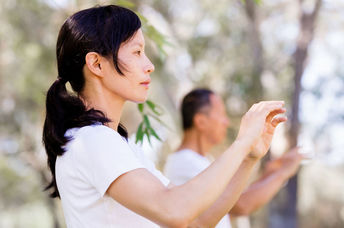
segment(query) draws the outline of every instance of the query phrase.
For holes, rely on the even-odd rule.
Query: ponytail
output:
[[[56,158],[64,153],[63,146],[71,139],[65,136],[65,133],[69,128],[80,127],[94,124],[99,122],[103,124],[111,121],[102,113],[103,112],[93,109],[87,110],[81,99],[76,96],[69,94],[65,85],[66,81],[59,77],[52,85],[47,92],[46,105],[46,117],[43,129],[43,143],[45,147],[48,158],[48,165],[52,174],[52,180],[44,190],[53,189],[50,197],[59,197],[59,193],[56,185],[55,168]],[[122,126],[118,126],[122,133],[127,131]]]

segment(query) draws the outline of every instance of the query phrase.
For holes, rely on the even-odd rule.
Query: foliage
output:
[[[151,145],[151,135],[160,141],[161,141],[161,139],[153,128],[152,127],[149,118],[150,117],[162,124],[164,124],[159,118],[163,113],[162,108],[151,101],[147,99],[146,103],[138,104],[138,108],[142,116],[143,121],[139,124],[136,134],[136,143],[140,142],[142,145],[143,141],[145,135]]]

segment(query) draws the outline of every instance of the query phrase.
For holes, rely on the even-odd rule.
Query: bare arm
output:
[[[266,174],[264,175],[255,182],[249,186],[247,190],[242,194],[237,202],[230,212],[233,215],[240,216],[244,215],[248,215],[267,203],[272,199],[283,186],[286,181],[295,174],[298,168],[303,157],[297,152],[297,148],[286,154],[280,158],[272,161],[267,164],[266,170]]]
[[[210,208],[209,208],[196,219],[193,222],[190,227],[215,227],[218,222],[220,221],[223,216],[227,215],[240,196],[245,187],[249,177],[254,167],[258,160],[256,159],[246,158],[241,165],[239,169],[235,174],[223,193],[221,195]]]
[[[137,169],[129,172],[116,179],[107,190],[107,194],[126,207],[135,212],[163,226],[176,227],[185,227],[214,203],[224,191],[226,187],[244,159],[251,151],[250,156],[259,159],[266,153],[264,146],[265,144],[260,143],[260,139],[264,138],[264,134],[267,134],[265,128],[266,122],[271,122],[270,115],[274,115],[286,111],[282,109],[283,103],[279,102],[262,102],[252,107],[243,119],[237,140],[214,162],[204,171],[183,185],[167,188],[156,178],[149,172],[144,169]],[[258,143],[260,150],[254,149]],[[270,142],[265,145],[269,146]]]
[[[248,151],[248,146],[239,142],[235,142],[225,153],[203,172],[183,185],[167,188],[161,184],[159,180],[154,177],[151,173],[144,169],[140,169],[134,170],[125,174],[112,183],[107,192],[112,197],[120,203],[128,208],[141,215],[163,226],[176,227],[184,227],[192,221],[215,201],[225,189],[227,184],[235,173]],[[228,165],[229,161],[233,164]]]

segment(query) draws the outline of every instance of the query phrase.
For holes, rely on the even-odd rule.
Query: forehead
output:
[[[123,45],[121,46],[125,47],[140,46],[144,46],[145,44],[145,42],[143,34],[141,29],[140,29],[135,32],[135,33],[127,42],[123,43]]]
[[[215,111],[218,110],[224,110],[225,108],[224,104],[220,96],[216,94],[212,94],[210,97],[210,99],[211,109]]]

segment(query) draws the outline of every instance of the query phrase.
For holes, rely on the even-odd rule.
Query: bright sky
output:
[[[330,150],[325,153],[321,153],[319,159],[329,164],[336,165],[344,162],[344,155],[343,151],[344,145],[344,121],[336,119],[332,120],[331,116],[336,115],[344,116],[344,96],[340,97],[336,94],[344,90],[344,81],[338,78],[338,72],[341,67],[341,63],[344,59],[344,46],[338,44],[338,40],[344,40],[344,33],[335,32],[334,34],[328,34],[332,39],[324,40],[318,39],[314,41],[310,53],[309,64],[303,76],[302,83],[305,89],[302,95],[301,104],[301,111],[300,116],[304,126],[303,133],[299,140],[312,141],[314,148],[321,150]],[[314,133],[326,124],[323,130],[327,134],[317,139]],[[315,90],[322,93],[322,98],[317,98],[310,90]],[[319,91],[317,88],[319,84],[323,86]],[[324,145],[330,144],[329,149]],[[332,50],[336,50],[335,54]]]

